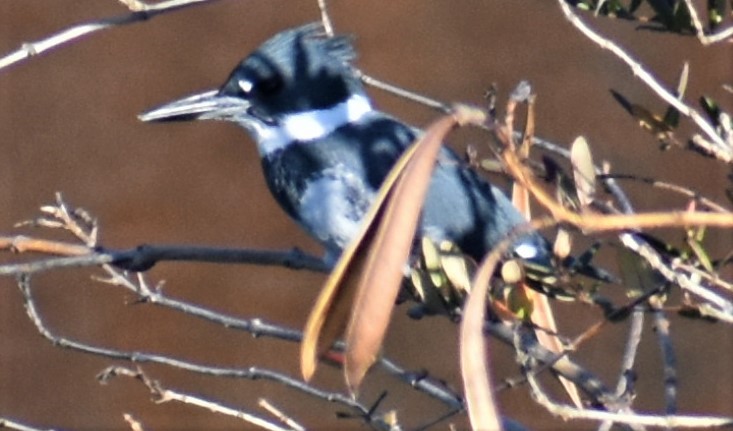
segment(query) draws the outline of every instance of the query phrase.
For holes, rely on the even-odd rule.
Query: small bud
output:
[[[507,283],[513,284],[518,282],[523,279],[524,276],[522,266],[518,261],[513,259],[506,262],[502,265],[501,272],[502,279]]]

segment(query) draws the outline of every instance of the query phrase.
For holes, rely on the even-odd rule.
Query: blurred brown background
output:
[[[214,123],[151,125],[140,123],[135,114],[160,103],[222,83],[234,65],[259,43],[280,30],[319,18],[315,1],[228,0],[159,17],[151,21],[101,32],[0,72],[0,232],[11,233],[14,222],[30,218],[60,190],[71,204],[84,207],[100,218],[102,244],[118,249],[145,243],[174,243],[282,249],[296,246],[315,253],[321,252],[278,209],[265,188],[255,148],[236,126]],[[481,103],[484,91],[495,81],[503,98],[520,79],[529,80],[537,93],[538,135],[565,144],[581,133],[589,139],[597,160],[608,160],[616,171],[681,183],[721,201],[726,167],[678,149],[661,154],[653,137],[641,130],[609,95],[611,87],[636,102],[663,112],[665,107],[618,61],[580,36],[563,18],[555,1],[423,1],[373,2],[333,0],[332,11],[337,30],[358,35],[359,66],[375,76],[443,100]],[[93,376],[114,361],[55,348],[39,336],[26,318],[19,293],[11,279],[0,279],[0,415],[41,427],[72,429],[127,429],[121,414],[131,412],[149,429],[243,429],[241,423],[194,407],[153,404],[141,384],[121,379],[101,387]],[[122,290],[90,281],[91,271],[64,270],[32,278],[39,305],[49,327],[59,335],[108,347],[162,353],[212,365],[265,367],[297,375],[297,345],[270,339],[259,339],[147,305],[129,305],[135,298]],[[275,268],[165,263],[150,271],[149,280],[164,280],[167,294],[242,317],[256,317],[300,328],[323,276]],[[681,411],[732,415],[733,377],[730,368],[733,339],[725,326],[671,318],[677,352]],[[694,38],[638,30],[635,23],[599,19],[592,24],[625,46],[673,87],[684,60],[691,61],[689,101],[705,92],[730,109],[732,96],[720,90],[721,79],[730,79],[731,59],[729,44],[702,49]],[[157,366],[143,368],[167,386],[254,411],[257,397],[265,397],[312,429],[361,428],[359,421],[335,420],[336,405],[314,400],[270,382],[205,378]],[[3,0],[0,4],[0,54],[77,23],[126,12],[112,0]],[[412,370],[426,369],[458,388],[457,327],[439,318],[412,322],[399,309],[385,348],[388,355]],[[369,405],[385,387],[389,392],[383,408],[396,408],[409,429],[440,415],[446,408],[378,371],[369,377],[362,400]],[[577,359],[614,386],[627,324],[610,325],[578,353]],[[499,394],[502,411],[533,429],[591,429],[594,423],[562,423],[537,406],[522,387]],[[638,363],[639,411],[663,407],[659,350],[648,323]],[[420,126],[436,116],[433,112],[373,90],[379,106]],[[574,335],[599,317],[598,311],[564,303],[557,308],[563,333]],[[628,187],[638,209],[680,207],[682,198],[636,185]],[[496,379],[518,374],[507,349],[493,343]],[[714,232],[709,244],[713,251],[730,250],[731,232]],[[338,390],[338,371],[325,369],[317,383]]]

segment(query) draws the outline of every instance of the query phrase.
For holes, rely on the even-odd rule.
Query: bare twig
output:
[[[654,326],[662,356],[663,366],[664,386],[665,414],[670,415],[677,413],[677,376],[676,355],[672,343],[669,329],[670,323],[666,316],[664,315],[662,299],[658,296],[653,296],[649,301],[652,311]]]
[[[683,102],[671,91],[667,89],[648,71],[617,44],[596,32],[583,22],[574,12],[566,0],[558,0],[560,7],[568,21],[598,46],[611,52],[628,65],[634,75],[638,77],[655,93],[667,103],[677,109],[681,114],[690,118],[707,136],[707,140],[715,144],[717,151],[715,155],[727,164],[733,161],[733,150],[718,134],[712,125],[707,122],[701,114]]]
[[[684,0],[686,6],[690,16],[693,26],[696,31],[696,36],[702,45],[706,46],[723,41],[733,36],[733,27],[728,27],[730,28],[720,30],[716,33],[711,35],[707,35],[704,30],[702,24],[692,0]]]
[[[733,292],[733,284],[721,279],[718,274],[709,272],[685,263],[679,262],[674,262],[674,266],[676,269],[684,271],[688,273],[693,277],[698,277],[704,280],[712,286],[715,286]]]
[[[309,255],[296,248],[288,251],[262,250],[189,246],[157,245],[143,245],[127,250],[114,250],[97,247],[90,247],[76,244],[21,236],[0,236],[0,249],[20,253],[32,252],[68,256],[24,263],[0,265],[0,275],[15,275],[23,273],[32,273],[67,267],[75,267],[96,266],[104,264],[111,264],[126,270],[141,271],[149,269],[157,263],[165,261],[181,261],[238,264],[245,263],[259,265],[280,266],[292,269],[303,269],[320,272],[327,272],[330,267],[320,258]]]
[[[266,336],[288,341],[301,341],[303,334],[299,331],[268,323],[258,319],[240,319],[207,309],[203,307],[165,296],[158,286],[151,288],[142,274],[138,273],[135,280],[131,280],[129,273],[120,271],[109,265],[101,265],[108,277],[99,280],[109,284],[125,288],[137,296],[140,302],[153,304],[171,309],[229,328],[244,330],[256,336]],[[381,358],[380,362],[387,371],[418,390],[445,403],[453,409],[462,408],[462,400],[444,385],[424,376],[418,378],[416,373],[410,373],[386,358]],[[77,238],[88,240],[93,237],[87,230],[96,231],[96,225],[86,223],[86,228],[81,224],[81,220],[69,214],[86,213],[78,209],[71,210],[58,194],[56,206],[45,207],[44,212],[53,216],[46,225],[50,227],[63,229],[73,233]],[[114,352],[104,349],[88,351],[90,353],[103,355]],[[58,343],[67,348],[68,340],[59,339]],[[21,280],[27,278],[29,274],[21,274]],[[341,343],[336,348],[344,348]],[[88,215],[83,219],[92,219]],[[142,357],[137,352],[136,357]]]
[[[260,319],[241,319],[217,313],[199,306],[167,297],[158,289],[151,289],[140,274],[136,283],[129,280],[126,275],[118,273],[113,268],[109,268],[111,272],[106,282],[123,287],[140,296],[141,301],[169,308],[231,328],[245,330],[255,335],[271,337],[283,340],[299,342],[301,338],[301,332],[265,322]],[[202,366],[182,361],[142,352],[126,352],[92,346],[55,336],[46,329],[36,310],[31,297],[27,277],[22,277],[21,282],[22,291],[29,293],[24,294],[29,314],[42,335],[55,345],[97,355],[137,362],[152,362],[216,376],[226,376],[246,378],[268,378],[263,370],[256,369],[240,370]],[[417,373],[408,371],[383,356],[378,362],[382,368],[419,391],[439,400],[453,409],[462,409],[463,403],[462,399],[443,384],[432,379],[421,372]],[[600,381],[591,374],[567,359],[558,361],[556,357],[553,361],[553,369],[560,374],[574,381],[598,403],[610,396],[610,392],[604,389]],[[498,325],[491,326],[490,334],[511,344],[511,332]],[[548,360],[555,355],[540,348],[532,352],[541,360]],[[268,375],[272,380],[279,381],[280,376]],[[326,393],[327,398],[333,396]]]
[[[267,411],[274,416],[281,422],[288,426],[291,429],[295,431],[305,431],[306,429],[292,418],[286,414],[280,409],[275,406],[264,398],[260,398],[258,401],[258,405]]]
[[[622,403],[617,410],[626,413],[631,413],[631,403],[634,398],[630,395],[633,391],[633,384],[635,380],[634,364],[638,353],[638,348],[641,341],[644,318],[643,306],[636,304],[631,314],[631,321],[629,326],[629,330],[621,362],[619,377],[616,386],[615,395],[617,400]],[[604,421],[599,427],[599,431],[609,431],[613,426],[613,421]]]
[[[25,276],[19,278],[18,285],[23,295],[26,312],[40,334],[55,346],[97,356],[119,360],[123,360],[139,364],[146,363],[153,363],[210,376],[221,377],[247,379],[253,380],[258,379],[270,380],[320,399],[337,403],[354,410],[362,416],[369,410],[348,396],[337,392],[323,391],[303,382],[299,379],[274,371],[257,367],[239,368],[226,368],[199,364],[163,355],[136,351],[127,351],[96,346],[72,340],[54,335],[45,325],[36,307],[35,302],[31,293],[30,278]],[[277,333],[277,337],[288,340],[292,338],[289,331],[282,328],[275,332],[267,330],[266,334],[273,336]]]
[[[587,232],[596,232],[632,229],[697,226],[728,227],[733,227],[733,213],[729,212],[716,213],[685,211],[652,212],[627,214],[602,214],[588,213],[580,214],[569,210],[560,204],[536,182],[531,173],[522,163],[519,157],[513,151],[504,151],[502,155],[502,160],[508,172],[518,181],[528,188],[537,201],[550,212],[559,223],[569,223]],[[511,148],[511,135],[505,128],[499,127],[496,131],[499,139],[507,148]]]
[[[330,37],[334,36],[333,24],[328,11],[328,0],[318,0],[318,4],[321,15],[321,21],[326,34]]]
[[[446,114],[450,114],[452,112],[452,108],[450,105],[406,89],[385,82],[366,74],[359,70],[355,70],[356,74],[361,81],[368,85],[396,96],[400,98],[414,102]]]
[[[414,102],[446,114],[450,114],[452,110],[451,106],[445,103],[436,100],[424,95],[385,82],[371,76],[358,69],[354,68],[354,73],[364,84],[378,89],[394,95],[400,98]],[[321,16],[321,22],[324,28],[325,33],[330,37],[334,37],[334,27],[328,9],[328,0],[317,0]]]
[[[123,419],[127,422],[130,427],[132,431],[145,431],[143,425],[142,427],[142,423],[129,413],[125,413],[124,415],[123,413]]]
[[[118,376],[123,376],[132,378],[141,382],[147,387],[155,399],[156,403],[178,402],[204,408],[212,412],[234,417],[262,429],[273,431],[292,431],[292,428],[284,428],[275,423],[243,410],[225,406],[223,402],[216,402],[193,395],[165,388],[158,382],[151,379],[140,370],[133,370],[124,367],[117,366],[108,368],[101,373],[99,378],[102,382],[107,383],[111,379]]]
[[[28,58],[38,55],[67,43],[88,35],[102,30],[135,23],[147,20],[162,13],[166,13],[203,3],[215,1],[216,0],[170,0],[151,5],[138,1],[128,1],[124,2],[134,11],[129,14],[78,24],[38,41],[23,43],[20,48],[0,58],[0,70],[8,67]]]
[[[12,420],[5,418],[0,417],[0,428],[6,428],[11,430],[22,431],[54,431],[53,429],[41,428],[34,427]]]
[[[674,192],[682,195],[700,203],[703,206],[712,211],[722,213],[730,213],[730,210],[712,200],[701,195],[701,194],[683,186],[647,177],[642,177],[634,175],[612,174],[603,174],[598,177],[598,179],[608,179],[612,178],[618,180],[626,180],[639,181],[650,185],[653,187]]]
[[[552,352],[538,344],[534,344],[527,353],[534,359],[544,364],[549,365],[552,370],[576,384],[590,399],[594,405],[605,405],[608,409],[617,404],[616,398],[611,390],[595,375],[567,358],[566,353],[558,354]],[[484,331],[485,331],[508,346],[514,346],[514,334],[512,326],[504,323],[493,322],[484,324]]]
[[[634,426],[652,426],[672,428],[676,427],[695,428],[733,426],[733,418],[708,416],[664,415],[652,415],[618,412],[613,412],[589,409],[579,409],[572,406],[554,403],[542,389],[532,370],[534,366],[532,359],[526,354],[527,350],[537,343],[532,331],[519,329],[515,345],[518,356],[520,360],[535,400],[547,409],[551,413],[566,420],[571,419],[578,419],[602,421],[607,421]]]
[[[41,335],[56,346],[98,356],[138,363],[155,363],[211,376],[252,379],[268,379],[292,387],[302,392],[337,403],[345,403],[345,407],[357,408],[360,416],[366,417],[367,407],[358,408],[351,397],[339,393],[322,391],[297,379],[269,370],[252,367],[245,369],[225,368],[196,364],[186,361],[155,354],[133,351],[124,351],[90,345],[54,335],[45,326],[31,295],[30,278],[26,276],[20,276],[19,283],[27,313]],[[116,274],[106,281],[130,290],[141,296],[142,301],[165,307],[230,328],[244,330],[258,337],[264,336],[292,342],[300,342],[302,335],[300,331],[269,323],[258,318],[250,319],[242,319],[229,316],[192,304],[166,297],[159,289],[150,289],[142,277],[138,275],[138,284],[133,283],[121,274]],[[444,403],[452,409],[462,408],[462,402],[459,396],[452,392],[445,385],[419,373],[409,372],[387,358],[380,358],[379,363],[389,374],[393,375],[417,390]]]
[[[35,252],[47,254],[66,256],[82,256],[90,254],[92,251],[89,247],[82,245],[42,239],[32,238],[20,235],[16,236],[0,236],[0,250],[8,250],[14,253],[22,253]]]

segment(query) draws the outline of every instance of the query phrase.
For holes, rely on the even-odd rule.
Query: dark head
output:
[[[275,123],[282,116],[316,110],[326,110],[346,101],[351,96],[364,94],[363,87],[352,71],[350,62],[355,58],[355,52],[348,36],[327,37],[320,23],[313,23],[281,32],[269,39],[247,57],[233,70],[225,84],[219,90],[209,91],[166,104],[140,115],[142,121],[168,121],[202,119],[215,119],[241,122],[246,121],[248,116],[265,123]]]
[[[363,93],[363,88],[351,70],[350,61],[354,59],[355,55],[350,39],[345,37],[327,38],[320,24],[309,24],[299,28],[283,31],[267,41],[240,63],[220,90],[221,95],[248,99],[254,108],[256,114],[266,118],[286,114],[328,109],[346,100],[352,95]]]

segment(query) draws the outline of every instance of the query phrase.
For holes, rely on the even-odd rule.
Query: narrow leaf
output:
[[[689,63],[685,62],[680,76],[676,93],[678,99],[682,100],[687,86],[689,75]],[[664,115],[663,122],[671,128],[675,128],[678,126],[680,114],[678,110],[671,105],[670,105]]]
[[[471,292],[465,305],[463,318],[460,327],[460,361],[467,408],[472,429],[477,430],[502,430],[501,422],[493,395],[491,379],[488,369],[489,365],[483,329],[485,314],[487,292],[490,279],[496,267],[500,256],[500,252],[491,252],[480,265],[472,285]]]
[[[318,354],[331,346],[345,328],[359,276],[362,272],[365,251],[368,247],[369,239],[374,233],[377,220],[383,211],[385,202],[393,188],[396,180],[414,154],[416,147],[412,146],[405,151],[392,169],[383,183],[368,213],[364,218],[360,232],[343,252],[319,294],[307,320],[301,345],[301,373],[306,381],[312,377],[317,367]]]
[[[443,117],[431,125],[413,146],[415,153],[394,185],[393,194],[388,200],[367,257],[346,333],[346,352],[345,375],[348,387],[353,391],[357,390],[366,372],[374,362],[381,347],[404,273],[405,264],[409,255],[423,202],[427,192],[434,165],[445,136],[457,123],[457,118],[453,115]]]
[[[571,160],[573,167],[573,172],[577,194],[581,207],[587,207],[592,203],[595,193],[596,186],[595,183],[595,171],[591,154],[587,141],[582,137],[578,137],[573,143],[571,147]]]

